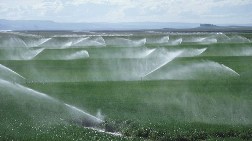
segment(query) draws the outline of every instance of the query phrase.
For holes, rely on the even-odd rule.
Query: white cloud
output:
[[[94,1],[90,0],[74,0],[66,2],[68,4],[77,5],[90,3],[97,4],[105,4],[103,3],[107,0],[92,0]]]
[[[46,15],[46,13],[50,14],[57,13],[61,10],[63,9],[63,2],[62,4],[61,0],[21,0],[23,1],[17,0],[10,0],[3,2],[3,0],[1,0],[0,3],[1,12],[5,11],[4,15],[2,14],[0,14],[3,18],[12,19],[26,19],[35,17],[42,16]]]
[[[215,21],[217,21],[221,18],[228,18],[231,14],[232,17],[239,16],[239,19],[246,21],[247,17],[244,16],[248,14],[236,15],[241,13],[236,12],[240,7],[248,5],[252,5],[252,0],[21,0],[0,0],[0,17],[8,19],[45,19],[58,21],[65,22],[80,21],[82,16],[86,18],[81,20],[90,22],[97,21],[105,22],[136,21],[169,21],[196,22],[202,20],[207,20],[207,18],[211,17],[211,22],[215,17]],[[216,8],[219,13],[214,12]],[[251,13],[251,10],[246,13]]]
[[[97,4],[103,4],[118,5],[125,5],[134,4],[134,0],[71,0],[73,1],[69,1],[66,3],[71,4],[77,5],[90,3]]]
[[[47,13],[51,14],[53,13],[57,13],[64,8],[63,3],[59,0],[53,0],[55,1],[49,0],[44,0],[43,2],[35,4],[34,6],[33,4],[33,10],[40,11],[38,12],[42,15],[45,15]]]

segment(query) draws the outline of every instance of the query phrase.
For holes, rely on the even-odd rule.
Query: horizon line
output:
[[[26,20],[28,19],[22,20],[23,19],[18,20],[8,19],[0,19],[0,20],[13,21],[27,21],[27,22],[31,21],[35,21],[40,22],[38,21],[51,22],[55,23],[72,24],[93,23],[100,23],[111,24],[128,23],[165,23],[163,24],[167,23],[171,23],[188,24],[205,24],[222,25],[252,25],[252,23],[219,23],[197,22],[187,22],[171,21],[143,21],[139,22],[135,21],[131,21],[115,22],[106,22],[102,21],[88,22],[64,22],[49,20],[45,20],[41,19],[41,20],[36,19],[32,19]]]

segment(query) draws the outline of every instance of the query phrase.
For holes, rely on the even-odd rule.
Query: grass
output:
[[[113,130],[122,132],[126,136],[140,137],[153,140],[161,139],[159,140],[177,140],[181,138],[185,138],[189,140],[219,138],[229,138],[233,137],[238,139],[250,139],[251,126],[237,124],[230,121],[229,125],[223,125],[220,123],[202,123],[191,120],[187,121],[190,116],[191,115],[178,110],[176,105],[172,107],[167,100],[167,104],[159,105],[156,103],[146,103],[143,99],[153,101],[170,98],[169,94],[174,95],[187,91],[199,95],[204,95],[209,98],[223,99],[228,97],[232,97],[238,102],[245,99],[251,99],[251,96],[247,95],[241,95],[241,87],[245,87],[244,92],[251,88],[244,85],[239,86],[239,83],[235,81],[231,82],[219,81],[221,82],[197,81],[143,81],[141,82],[99,82],[77,83],[47,83],[43,85],[34,83],[27,84],[28,86],[46,93],[53,92],[52,96],[62,100],[62,101],[73,104],[94,114],[96,113],[97,109],[101,109],[103,113],[106,113],[107,121]],[[217,105],[209,107],[216,108],[222,108]],[[203,107],[205,101],[200,103]],[[221,111],[225,112],[226,108]],[[227,116],[225,120],[229,120]],[[240,95],[237,95],[238,91]]]
[[[19,83],[24,86],[46,94],[56,99],[57,102],[43,99],[30,95],[26,91],[13,88],[16,82],[11,82],[8,85],[1,82],[0,91],[0,140],[164,140],[242,140],[252,140],[252,118],[251,71],[252,67],[251,63],[251,55],[234,55],[235,52],[239,52],[241,48],[250,49],[252,43],[222,43],[203,45],[204,44],[186,43],[176,46],[153,44],[146,45],[147,48],[166,48],[170,50],[174,50],[192,48],[208,48],[205,52],[199,56],[189,57],[181,57],[177,58],[152,74],[148,80],[138,78],[138,81],[128,80],[122,79],[135,76],[131,73],[135,72],[139,64],[144,63],[145,59],[117,55],[116,57],[110,57],[103,54],[107,54],[120,53],[129,51],[130,53],[141,52],[143,48],[115,47],[96,48],[90,47],[85,48],[90,54],[90,58],[78,60],[50,60],[54,57],[53,55],[58,53],[59,57],[66,54],[76,52],[84,48],[68,49],[46,49],[33,60],[7,60],[2,57],[0,63],[27,78]],[[222,77],[222,71],[211,70],[211,67],[198,69],[197,78],[177,80],[175,79],[162,80],[156,79],[160,74],[164,74],[175,68],[179,68],[187,65],[207,62],[215,62],[226,65],[239,73],[240,77]],[[123,136],[115,136],[108,134],[85,128],[76,121],[79,118],[66,114],[70,111],[64,108],[63,103],[71,104],[95,116],[99,110],[104,117],[105,121],[101,126],[107,131],[112,132],[120,132]],[[193,68],[188,71],[183,71],[189,75],[198,68]],[[174,74],[178,76],[184,75],[177,70]],[[193,35],[186,35],[184,39],[191,39]],[[174,35],[171,39],[176,39],[181,35]],[[244,34],[248,38],[252,39],[250,34]],[[142,39],[141,35],[135,39]],[[200,37],[204,35],[194,35]],[[155,35],[147,35],[151,37]]]

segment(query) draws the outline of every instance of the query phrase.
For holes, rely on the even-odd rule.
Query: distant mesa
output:
[[[207,28],[217,27],[217,25],[211,24],[200,24],[200,27]]]
[[[33,30],[38,31],[42,30],[55,31],[59,30],[80,31],[120,31],[125,30],[138,31],[142,31],[147,30],[154,31],[178,32],[213,32],[211,31],[218,32],[252,32],[252,24],[220,24],[216,25],[207,23],[198,24],[200,23],[191,23],[169,22],[130,22],[108,23],[99,22],[91,23],[60,23],[51,21],[41,20],[10,20],[0,19],[0,31],[8,31],[12,30],[17,31],[22,31],[22,30],[26,31]]]

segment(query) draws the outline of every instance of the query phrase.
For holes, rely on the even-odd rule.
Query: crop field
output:
[[[162,141],[171,140],[189,141],[194,140],[252,140],[252,33],[206,33],[202,32],[180,33],[146,31],[134,32],[49,32],[1,31],[0,36],[0,140],[117,140],[158,140]]]

